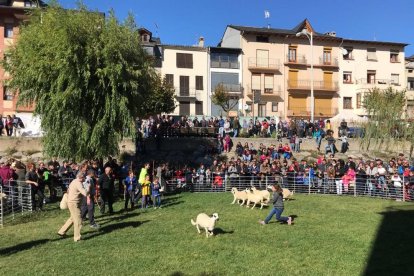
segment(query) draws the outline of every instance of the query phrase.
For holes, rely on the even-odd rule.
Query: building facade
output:
[[[404,77],[405,71],[404,64],[400,61],[404,60],[404,48],[406,44],[400,43],[352,40],[338,37],[332,32],[322,34],[315,31],[309,21],[305,19],[292,29],[259,28],[228,25],[220,43],[222,47],[240,48],[243,54],[242,61],[243,66],[242,71],[244,92],[243,103],[249,106],[252,115],[256,116],[301,117],[310,117],[311,107],[311,88],[313,83],[315,119],[332,117],[345,109],[350,110],[359,115],[365,115],[362,106],[363,96],[370,88],[377,87],[381,88],[392,86],[398,89],[406,87]]]
[[[243,66],[242,61],[241,49],[234,48],[214,47],[208,47],[209,61],[209,68],[208,107],[207,114],[213,116],[223,116],[221,115],[237,116],[240,110],[244,110],[242,103],[243,94],[244,90],[242,84],[242,70]],[[211,98],[215,91],[218,85],[222,85],[223,87],[231,97],[230,104],[231,109],[226,115],[222,108],[214,104],[211,100]]]
[[[178,115],[206,115],[208,111],[208,59],[207,48],[204,47],[203,40],[200,40],[199,45],[195,46],[161,45],[162,51],[162,63],[159,71],[161,75],[175,90],[175,100],[177,105],[173,114]]]
[[[27,10],[37,6],[37,3],[44,5],[42,1],[37,2],[37,1],[0,0],[0,59],[8,59],[5,55],[7,48],[13,45],[16,41],[19,31],[19,26],[22,21],[27,19]],[[4,116],[14,114],[18,111],[23,112],[28,111],[30,112],[34,109],[30,108],[19,107],[19,110],[16,109],[17,97],[13,91],[7,87],[7,79],[11,76],[0,66],[0,115]]]
[[[412,119],[414,118],[414,55],[411,56],[406,58],[405,62],[406,72],[407,84],[406,88],[407,104],[407,116]]]

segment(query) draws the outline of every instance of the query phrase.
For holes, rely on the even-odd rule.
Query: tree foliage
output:
[[[219,106],[227,113],[235,107],[236,107],[238,103],[237,98],[236,98],[232,95],[227,90],[223,84],[218,84],[215,88],[214,92],[212,95],[211,99],[214,104]]]
[[[363,104],[370,119],[368,123],[364,124],[365,131],[365,135],[361,142],[368,149],[372,141],[374,141],[381,146],[383,143],[388,144],[398,139],[409,141],[412,145],[414,141],[413,137],[414,131],[413,125],[406,121],[407,116],[405,107],[406,105],[405,91],[397,91],[390,87],[388,89],[382,90],[376,88],[372,89],[365,95]]]
[[[35,113],[41,117],[41,125],[45,133],[43,144],[45,152],[49,155],[81,159],[86,158],[101,157],[118,152],[118,145],[125,132],[134,133],[134,118],[162,112],[170,112],[174,110],[173,90],[164,84],[153,67],[151,57],[147,56],[140,44],[140,39],[137,28],[132,16],[122,23],[118,22],[112,11],[107,18],[101,13],[88,11],[86,7],[80,5],[78,10],[65,10],[55,3],[45,9],[33,11],[28,22],[21,26],[18,42],[10,48],[7,54],[11,61],[2,61],[2,65],[12,78],[6,82],[8,86],[18,92],[18,105],[35,105]]]

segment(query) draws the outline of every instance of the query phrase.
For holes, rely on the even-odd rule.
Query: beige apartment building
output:
[[[405,62],[407,81],[407,89],[406,93],[407,99],[407,114],[409,118],[414,118],[414,55],[411,56],[406,58]]]
[[[345,109],[351,109],[355,114],[363,115],[362,102],[364,93],[370,88],[376,86],[380,87],[392,85],[398,88],[405,88],[405,81],[403,77],[405,73],[404,61],[404,48],[406,44],[400,43],[352,40],[338,37],[332,32],[322,34],[315,31],[309,21],[305,19],[292,29],[260,28],[228,25],[220,43],[221,47],[240,48],[243,54],[242,60],[243,86],[245,93],[242,101],[250,107],[251,112],[254,116],[298,117],[309,118],[311,110],[311,74],[313,66],[313,82],[315,119],[322,118],[330,118]],[[312,37],[303,35],[304,30],[312,34],[313,46],[309,45]]]
[[[204,41],[200,37],[199,46],[161,45],[162,51],[162,64],[159,70],[161,74],[171,86],[175,87],[175,98],[177,106],[173,114],[178,115],[206,115],[208,108],[208,84],[208,57],[207,48],[204,47]]]
[[[0,59],[4,59],[7,48],[15,43],[19,32],[19,26],[21,22],[27,18],[27,11],[33,7],[37,7],[37,3],[44,5],[43,1],[3,0],[0,0]],[[5,82],[10,76],[1,66],[0,69],[0,91],[1,95],[0,100],[0,115],[4,116],[26,111],[31,112],[32,108],[19,107],[19,110],[16,110],[17,97],[14,94],[12,90],[8,88]]]

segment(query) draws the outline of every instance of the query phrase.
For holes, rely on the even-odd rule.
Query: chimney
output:
[[[200,37],[198,43],[198,47],[204,48],[204,37]]]

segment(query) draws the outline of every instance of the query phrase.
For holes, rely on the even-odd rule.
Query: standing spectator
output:
[[[230,152],[231,148],[231,145],[232,141],[229,134],[226,134],[223,140],[223,146],[224,150],[226,153]]]
[[[70,214],[70,217],[58,232],[58,236],[64,237],[67,231],[73,224],[74,226],[74,241],[76,242],[82,239],[80,233],[82,224],[81,213],[81,206],[82,196],[87,197],[90,192],[83,188],[82,183],[84,179],[84,175],[81,171],[76,177],[70,184],[68,190],[68,201],[67,203]]]
[[[28,163],[27,167],[27,171],[25,179],[27,183],[31,185],[31,192],[32,210],[35,211],[37,205],[38,207],[40,212],[42,210],[44,197],[39,184],[39,177],[36,171],[36,167],[34,163],[30,162],[32,163]],[[36,194],[38,197],[38,204],[36,205]]]
[[[141,184],[140,182],[142,189],[142,208],[147,208],[149,204],[149,198],[151,194],[151,190],[150,185],[151,184],[150,179],[150,175],[148,174],[146,174],[145,178]]]
[[[161,195],[160,191],[161,187],[158,177],[154,177],[154,179],[150,186],[151,190],[151,193],[153,197],[154,207],[154,209],[159,208],[161,209]]]
[[[2,114],[0,114],[0,136],[2,136],[4,127],[4,123]]]
[[[98,181],[100,189],[101,201],[101,214],[105,214],[105,206],[106,202],[108,204],[109,214],[113,214],[113,199],[114,181],[111,174],[113,170],[109,166],[105,168],[105,173],[100,176]]]
[[[0,162],[0,185],[9,186],[11,180],[12,181],[13,179],[13,171],[10,166],[10,163],[8,163]]]
[[[7,115],[5,122],[5,124],[6,132],[7,136],[12,136],[13,132],[13,120],[10,115]]]
[[[221,117],[223,116],[220,116],[220,120],[218,121],[219,133],[222,138],[224,134],[224,128],[225,122],[223,118]]]
[[[295,137],[295,152],[300,152],[300,145],[302,141],[302,139],[297,136],[293,136]]]
[[[235,118],[233,121],[233,138],[238,137],[241,125],[240,127],[240,124],[239,119],[240,118],[236,117]]]
[[[85,190],[85,191],[89,191],[89,194],[83,198],[82,206],[81,211],[81,216],[82,220],[86,219],[86,215],[88,214],[89,224],[90,222],[90,227],[95,229],[99,228],[99,226],[95,221],[94,210],[95,212],[94,197],[96,192],[95,183],[95,176],[96,178],[95,172],[93,169],[89,169],[86,176],[85,180],[82,184],[82,185]],[[83,172],[80,173],[84,174]]]
[[[124,210],[127,211],[128,203],[129,201],[131,205],[131,210],[133,210],[135,201],[135,192],[137,188],[137,180],[135,175],[132,169],[130,171],[129,169],[128,175],[124,181],[124,189],[125,199]]]
[[[343,137],[342,135],[340,139],[341,141],[341,153],[346,153],[348,151],[349,145],[348,141],[346,140],[348,139],[347,136],[343,135]]]

